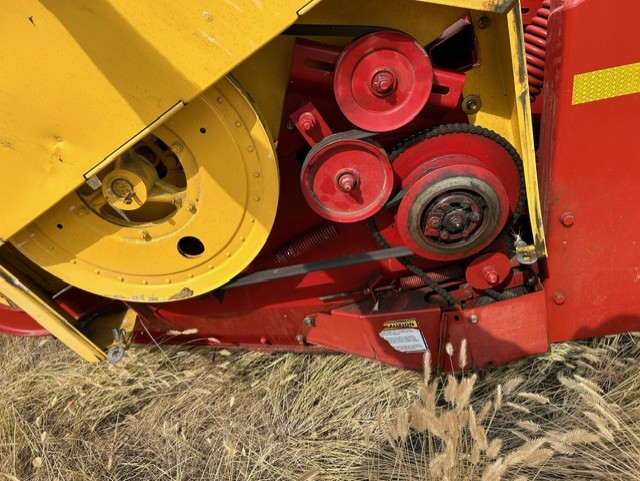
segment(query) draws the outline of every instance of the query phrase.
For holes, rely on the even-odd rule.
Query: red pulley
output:
[[[379,211],[389,198],[393,187],[393,171],[385,151],[374,141],[348,137],[343,134],[335,134],[324,139],[309,152],[302,167],[301,178],[301,187],[306,200],[312,209],[321,216],[330,220],[343,223],[360,221],[373,215]]]
[[[451,261],[465,258],[480,252],[492,243],[504,229],[509,218],[517,217],[524,207],[523,184],[521,177],[521,161],[516,151],[497,134],[481,127],[464,124],[453,124],[438,127],[409,140],[396,150],[397,155],[392,154],[394,172],[401,181],[402,189],[405,193],[398,208],[396,218],[396,229],[402,240],[412,251],[424,258],[441,261]]]
[[[412,37],[402,32],[383,31],[369,34],[356,40],[346,47],[337,62],[334,79],[334,93],[340,109],[350,122],[365,130],[379,132],[390,131],[404,126],[416,117],[424,108],[431,92],[433,81],[433,69],[427,53],[421,45]]]

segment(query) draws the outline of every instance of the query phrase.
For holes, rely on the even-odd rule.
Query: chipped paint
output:
[[[192,290],[188,288],[183,288],[182,290],[168,298],[169,301],[180,300],[189,298],[193,296],[193,290]]]

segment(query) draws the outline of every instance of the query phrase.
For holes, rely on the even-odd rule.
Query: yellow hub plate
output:
[[[208,292],[224,284],[244,269],[256,256],[266,241],[275,217],[279,187],[277,163],[272,141],[259,117],[247,97],[232,80],[223,79],[176,114],[152,134],[159,140],[156,144],[170,147],[168,164],[171,171],[164,180],[153,179],[154,184],[147,191],[154,194],[132,198],[141,204],[139,209],[122,209],[106,195],[111,189],[95,183],[69,195],[11,239],[12,243],[32,261],[69,284],[100,295],[123,300],[145,302],[162,302],[182,299]],[[97,177],[117,189],[123,185],[136,187],[135,179],[126,179],[127,172],[112,166]],[[171,183],[171,175],[181,181]]]

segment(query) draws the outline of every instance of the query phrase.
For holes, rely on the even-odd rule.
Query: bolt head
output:
[[[553,296],[553,300],[556,305],[563,305],[566,301],[565,295],[561,292],[556,292]]]
[[[311,327],[315,325],[315,321],[313,317],[311,316],[306,316],[303,321],[303,323],[306,327],[307,326]]]
[[[438,228],[441,226],[442,222],[442,221],[439,217],[435,216],[434,216],[430,218],[428,222],[428,225],[433,228]]]
[[[488,284],[492,285],[493,286],[499,283],[499,277],[498,273],[494,270],[490,270],[486,272],[484,277]]]
[[[178,154],[182,152],[183,148],[182,144],[178,142],[174,142],[171,146],[171,151],[177,154]]]
[[[308,131],[312,129],[317,124],[317,120],[314,114],[310,112],[303,112],[300,116],[298,121],[301,127],[304,131]]]
[[[482,16],[478,21],[478,26],[480,29],[484,29],[488,28],[490,24],[490,20],[489,17],[485,16]]]
[[[300,334],[295,336],[295,340],[300,344],[304,344],[305,342],[305,336]]]
[[[566,227],[570,227],[574,224],[575,220],[575,219],[574,215],[570,212],[565,212],[567,213],[562,214],[560,221],[562,225]]]
[[[473,314],[469,316],[469,319],[472,324],[476,324],[478,321],[478,316],[475,314]]]

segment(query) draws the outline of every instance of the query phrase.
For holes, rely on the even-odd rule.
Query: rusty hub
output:
[[[425,224],[423,232],[426,237],[433,237],[445,241],[453,241],[468,238],[481,225],[482,219],[482,202],[479,198],[468,193],[459,193],[457,194],[449,194],[439,197],[427,209],[424,216]]]

